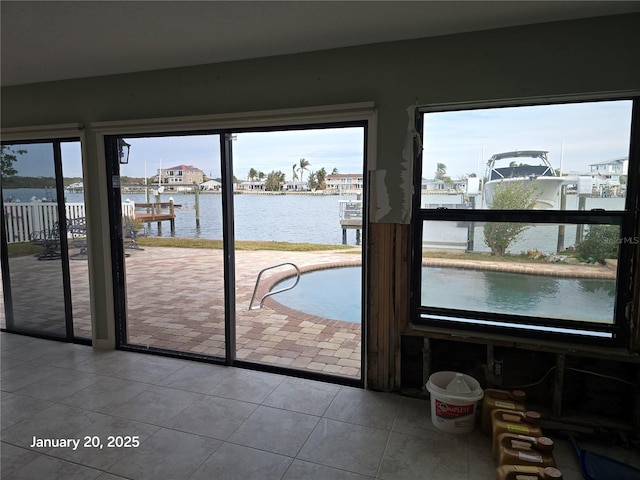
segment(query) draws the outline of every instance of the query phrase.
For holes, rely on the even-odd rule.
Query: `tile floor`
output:
[[[495,478],[489,439],[477,430],[467,435],[445,434],[431,425],[428,401],[260,372],[122,351],[97,352],[88,347],[1,333],[1,479],[196,480],[272,480],[362,480],[369,479],[490,480]],[[580,479],[577,463],[569,446],[559,441],[555,456],[567,480]],[[78,449],[32,446],[34,436],[40,438],[81,440]],[[108,436],[137,438],[138,446],[108,448]],[[640,455],[617,451],[622,460],[640,460]],[[84,439],[103,444],[103,448],[84,446]]]

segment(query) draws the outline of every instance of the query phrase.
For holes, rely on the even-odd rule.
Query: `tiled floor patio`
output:
[[[437,429],[432,425],[429,401],[267,373],[123,351],[97,352],[85,346],[49,341],[0,332],[1,446],[0,478],[10,480],[372,480],[491,480],[495,478],[490,439],[477,428],[470,434],[451,434]],[[580,480],[579,465],[568,441],[557,439],[553,454],[566,480]],[[640,453],[629,448],[583,443],[582,447],[640,466]],[[79,448],[38,447],[32,438],[81,440]],[[138,447],[107,447],[108,437],[138,436]],[[91,448],[84,443],[85,438],[101,441],[103,448]]]

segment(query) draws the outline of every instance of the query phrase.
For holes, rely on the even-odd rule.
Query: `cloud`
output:
[[[483,175],[486,162],[493,154],[516,150],[548,150],[551,163],[557,169],[561,163],[564,172],[572,171],[584,173],[589,170],[589,164],[627,156],[629,148],[632,101],[606,101],[582,103],[515,107],[426,113],[424,119],[423,177],[432,177],[438,163],[444,163],[447,167],[447,174],[453,178],[470,173]]]

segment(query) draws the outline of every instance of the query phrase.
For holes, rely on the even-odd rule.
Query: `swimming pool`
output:
[[[273,300],[292,309],[325,318],[355,323],[361,323],[361,299],[362,293],[361,266],[333,268],[316,270],[302,274],[298,284],[294,289],[273,295]],[[292,277],[274,285],[271,290],[285,287],[292,284]]]
[[[437,307],[496,313],[541,316],[550,318],[605,323],[612,323],[615,297],[615,280],[543,276],[491,271],[433,267],[422,267],[422,304]],[[303,274],[298,285],[294,289],[272,296],[275,301],[292,309],[325,318],[360,323],[362,314],[361,305],[361,266],[316,270]],[[292,283],[290,278],[273,286],[272,291]]]

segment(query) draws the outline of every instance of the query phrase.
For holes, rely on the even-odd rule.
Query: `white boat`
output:
[[[574,184],[578,182],[578,177],[558,176],[548,160],[548,151],[538,150],[523,150],[495,154],[488,160],[486,182],[483,188],[482,197],[482,208],[491,208],[496,185],[506,182],[516,182],[526,185],[534,184],[536,199],[533,209],[552,209],[557,205],[558,194],[562,185]]]

